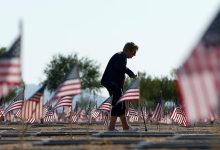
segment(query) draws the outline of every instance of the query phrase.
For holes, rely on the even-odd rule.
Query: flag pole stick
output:
[[[71,108],[70,116],[69,121],[70,119],[71,131],[71,139],[73,139],[73,126],[72,117],[73,113]]]
[[[139,107],[141,111],[144,123],[145,129],[145,131],[148,131],[146,125],[145,118],[143,113],[142,106],[140,100],[140,99],[139,97],[138,104],[139,102]],[[139,71],[137,75],[138,77],[138,79],[140,75]],[[140,86],[140,85],[139,84],[139,86]],[[140,89],[140,88],[139,87],[139,89]]]
[[[145,118],[143,112],[141,104],[140,107],[142,114],[143,119],[145,127],[145,131],[148,131],[146,125]],[[140,102],[139,101],[139,103],[140,103]]]

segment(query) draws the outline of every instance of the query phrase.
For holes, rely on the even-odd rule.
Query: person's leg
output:
[[[125,115],[121,115],[120,118],[122,125],[123,130],[128,130],[129,128],[126,117]]]
[[[115,126],[117,118],[117,116],[113,116],[111,115],[109,124],[108,129],[108,130],[112,131],[110,130],[115,130]],[[108,91],[110,96],[113,96],[113,89],[111,85],[107,85],[105,86]],[[112,113],[112,110],[111,111]]]
[[[120,115],[120,111],[121,107],[120,106],[116,104],[119,99],[122,95],[121,90],[120,88],[116,86],[112,86],[111,88],[112,96],[112,102],[111,117],[109,127],[108,129],[110,130],[114,130],[115,129],[115,125],[117,120],[117,117],[121,116]]]
[[[115,129],[116,119],[117,121],[117,116],[111,116],[109,125],[108,130],[114,130]]]

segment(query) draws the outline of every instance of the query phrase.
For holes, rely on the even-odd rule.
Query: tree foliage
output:
[[[1,47],[0,50],[0,56],[4,53],[6,52],[6,48],[5,47]]]
[[[99,82],[100,73],[99,70],[99,66],[100,66],[97,62],[86,57],[78,58],[77,54],[65,56],[60,54],[53,56],[52,60],[50,62],[44,70],[45,75],[46,73],[46,81],[43,81],[47,83],[47,89],[51,92],[55,91],[66,75],[70,72],[74,65],[76,65],[79,67],[79,71],[82,87],[82,89],[89,89],[90,91],[96,93],[97,91],[98,93],[101,86]]]
[[[79,102],[78,100],[78,105],[81,110],[86,110],[91,111],[96,105],[96,101],[86,98],[81,98]]]
[[[140,95],[141,103],[151,102],[152,103],[156,101],[162,96],[165,101],[168,100],[175,100],[177,99],[175,83],[173,79],[169,79],[168,77],[153,77],[149,75],[146,75],[146,73],[139,73],[139,75],[138,77],[140,81]],[[130,79],[126,79],[125,86],[124,88],[127,89],[132,79],[128,78]]]
[[[23,89],[23,87],[21,86],[17,87],[19,86],[15,87],[5,98],[4,96],[4,103],[10,103],[10,101],[14,99]]]

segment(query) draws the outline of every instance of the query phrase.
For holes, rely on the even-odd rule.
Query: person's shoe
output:
[[[120,132],[116,129],[114,129],[112,130],[108,129],[106,132]]]
[[[140,129],[138,128],[129,126],[129,128],[127,129],[122,130],[125,132],[131,132],[138,131]]]

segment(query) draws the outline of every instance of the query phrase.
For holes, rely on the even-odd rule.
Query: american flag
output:
[[[20,60],[21,46],[21,36],[18,36],[18,37],[9,49],[4,53],[0,56],[0,97],[4,97],[7,96],[10,91],[15,87],[20,85],[21,83],[21,64]]]
[[[6,113],[4,114],[6,114],[11,111],[18,109],[21,109],[24,101],[24,90],[21,90],[23,91],[19,93],[11,102],[4,112]]]
[[[41,88],[34,93],[30,98],[25,101],[24,102],[22,109],[22,119],[25,120],[31,120],[32,123],[32,120],[40,121],[41,118],[43,118],[43,105],[44,101],[43,96],[44,90],[46,86],[45,83]]]
[[[43,119],[45,117],[49,110],[49,106],[45,105],[43,107]]]
[[[71,106],[64,107],[65,117],[70,117],[72,110],[72,104],[71,102]]]
[[[4,110],[3,106],[0,106],[0,119],[4,114]]]
[[[30,117],[32,118],[27,119],[26,123],[31,123],[32,124],[36,121],[34,117]]]
[[[129,88],[127,89],[129,90],[126,90],[122,97],[121,97],[117,103],[117,104],[123,101],[128,101],[139,100],[139,92],[140,94],[139,89],[139,79],[136,79],[132,81]]]
[[[171,119],[175,122],[176,122],[181,125],[186,126],[187,126],[187,121],[184,111],[180,108],[182,107],[178,106],[176,107],[175,107],[171,116]]]
[[[110,118],[110,114],[107,112],[103,112],[104,117],[103,120],[104,118],[103,122],[105,126],[108,126],[109,124],[110,119],[108,118]]]
[[[79,114],[79,118],[82,122],[83,119],[83,121],[88,120],[88,116],[87,115],[86,110],[81,110]]]
[[[11,122],[13,121],[14,117],[13,113],[12,112],[8,112],[8,113],[4,115],[4,120]]]
[[[139,119],[139,114],[137,110],[136,109],[135,110],[133,106],[129,101],[128,110],[126,116],[129,117],[129,121],[132,122],[140,120]]]
[[[132,122],[140,120],[139,119],[139,115],[133,115],[132,117],[131,115],[129,121]]]
[[[56,104],[53,109],[54,109],[54,110],[59,108],[62,107],[67,106],[71,107],[72,105],[72,96],[65,96],[61,98]]]
[[[162,99],[160,99],[156,106],[154,111],[153,112],[151,119],[156,122],[159,122],[157,121],[161,120],[163,114]]]
[[[138,116],[138,111],[134,109],[133,105],[130,103],[129,103],[128,107],[129,105],[127,113],[126,117],[127,116],[129,117],[134,116]]]
[[[22,118],[21,113],[21,109],[17,109],[19,110],[15,113],[15,116],[21,119]]]
[[[53,110],[49,110],[45,116],[44,119],[45,122],[53,122],[55,118],[54,111]]]
[[[94,108],[91,112],[91,117],[93,118],[97,118],[99,116],[100,112],[99,110],[95,109]]]
[[[50,104],[50,101],[47,101],[43,106],[43,119],[45,117],[48,112],[48,111],[52,110],[52,104]]]
[[[52,99],[50,100],[53,102],[55,102],[61,99],[62,97],[67,96],[73,96],[81,93],[81,83],[79,75],[78,69],[75,65],[72,70],[70,72],[66,77],[64,80],[59,86],[55,92],[55,93]]]
[[[77,112],[73,112],[72,114],[72,117],[71,118],[72,122],[77,122],[78,118],[79,120],[79,115],[81,111]]]
[[[100,105],[97,109],[97,110],[106,111],[111,111],[111,105],[112,97],[107,98],[101,105],[100,103]]]
[[[192,52],[180,68],[178,69],[177,74],[178,86],[180,94],[180,98],[188,120],[190,122],[194,122],[200,119],[204,119],[209,117],[210,112],[217,110],[217,109],[220,104],[219,98],[220,94],[220,77],[219,79],[220,71],[220,40],[220,11],[214,19],[209,27],[193,50]]]

